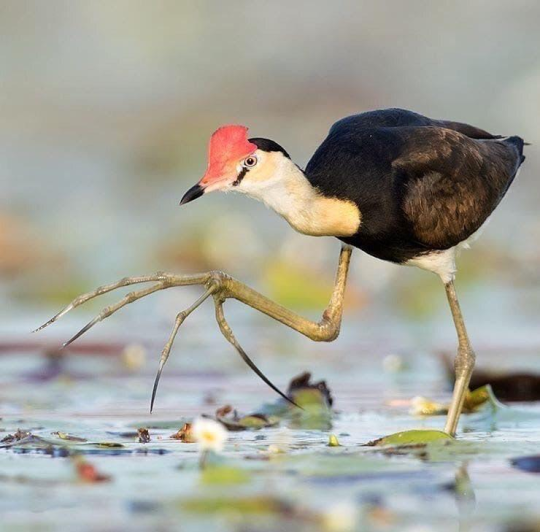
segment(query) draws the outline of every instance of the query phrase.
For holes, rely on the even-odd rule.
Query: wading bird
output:
[[[523,152],[524,141],[519,136],[501,137],[463,123],[431,119],[406,110],[390,109],[363,113],[345,118],[332,125],[327,137],[303,170],[292,161],[288,153],[276,142],[263,138],[248,138],[246,126],[230,125],[219,128],[210,138],[208,166],[204,177],[183,196],[181,206],[213,191],[237,191],[261,201],[288,221],[297,232],[313,236],[334,236],[342,241],[334,290],[327,308],[318,322],[310,321],[275,303],[239,281],[220,271],[191,275],[159,274],[125,278],[79,297],[39,329],[52,323],[72,309],[95,297],[119,288],[140,283],[153,283],[149,287],[129,294],[116,304],[106,308],[64,345],[68,345],[96,324],[126,305],[157,291],[176,286],[202,285],[205,293],[188,308],[178,314],[171,335],[163,350],[152,396],[152,406],[161,373],[179,328],[188,315],[209,297],[214,299],[217,322],[222,333],[257,374],[276,391],[283,395],[257,368],[238,343],[224,316],[223,305],[226,299],[233,298],[275,319],[315,341],[334,341],[338,336],[341,324],[343,301],[352,249],[356,247],[377,258],[403,265],[414,265],[437,274],[444,284],[458,339],[453,396],[445,427],[447,434],[454,435],[475,362],[475,355],[470,343],[454,287],[456,253],[474,238],[506,193],[524,159]]]

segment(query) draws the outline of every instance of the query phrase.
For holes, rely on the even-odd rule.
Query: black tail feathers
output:
[[[525,160],[525,156],[523,154],[523,149],[525,145],[529,145],[531,144],[525,142],[524,139],[518,136],[512,136],[505,138],[503,142],[510,144],[511,144],[516,147],[521,158],[520,164],[521,163]]]

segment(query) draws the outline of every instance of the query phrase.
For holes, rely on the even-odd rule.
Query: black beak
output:
[[[200,197],[204,194],[204,188],[202,187],[198,184],[196,184],[187,191],[184,195],[179,205],[183,205],[188,203]]]

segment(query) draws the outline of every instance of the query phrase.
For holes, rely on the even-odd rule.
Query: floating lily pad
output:
[[[205,484],[219,485],[242,484],[249,482],[251,477],[247,471],[242,469],[225,466],[209,466],[204,469],[201,476],[201,481]]]
[[[287,419],[294,428],[319,429],[331,429],[331,423],[333,398],[325,381],[312,382],[310,372],[303,372],[290,381],[287,391],[287,396],[301,408],[297,408],[284,400],[280,399],[274,403],[265,405],[254,413],[242,417],[229,404],[216,410],[216,419],[226,426],[229,431],[254,430],[277,426],[282,419]]]
[[[445,441],[452,441],[455,439],[444,431],[427,429],[416,429],[395,433],[368,443],[369,446],[389,446],[410,445]]]
[[[51,433],[52,435],[64,440],[75,442],[87,442],[88,440],[84,438],[75,436],[64,432],[59,431]]]
[[[271,497],[259,496],[257,497],[246,497],[242,498],[236,497],[198,498],[187,499],[181,503],[182,509],[192,512],[200,513],[205,515],[226,512],[226,513],[235,512],[242,514],[258,515],[267,514],[285,513],[289,508],[289,504]]]
[[[233,409],[229,404],[224,407],[222,407],[216,411],[216,419],[226,427],[230,431],[255,430],[266,428],[273,427],[279,424],[279,417],[256,413],[243,416],[238,415],[237,411]]]

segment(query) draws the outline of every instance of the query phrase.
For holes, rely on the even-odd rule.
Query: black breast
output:
[[[306,174],[311,183],[325,196],[349,200],[357,204],[362,214],[362,223],[357,234],[343,240],[379,258],[400,263],[427,252],[447,249],[466,239],[480,227],[502,199],[523,160],[523,141],[518,137],[502,138],[465,124],[430,119],[408,111],[392,109],[357,115],[340,120],[331,129],[327,138],[315,153],[306,168]]]

